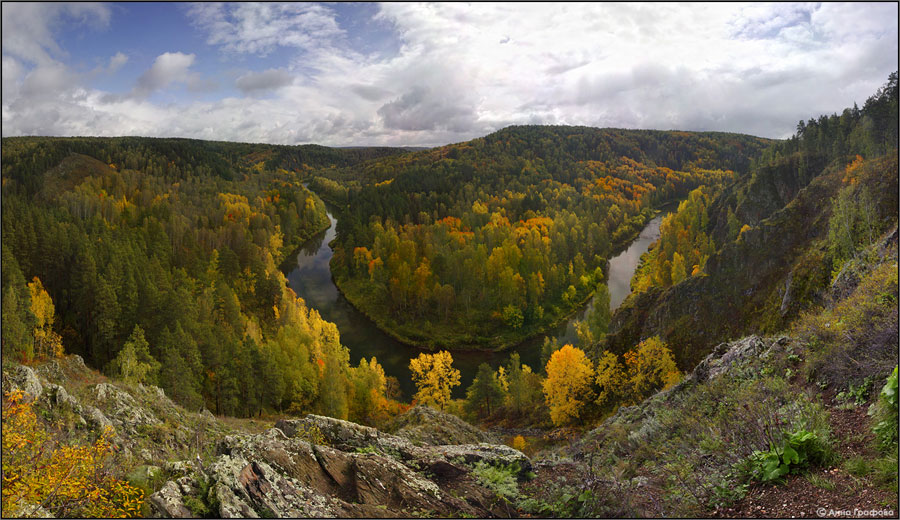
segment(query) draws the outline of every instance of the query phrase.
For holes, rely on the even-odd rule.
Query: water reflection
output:
[[[383,366],[386,374],[397,378],[404,396],[409,399],[415,391],[408,368],[409,360],[422,351],[395,340],[380,330],[341,295],[332,281],[329,264],[334,252],[328,245],[335,238],[335,208],[326,205],[331,227],[305,243],[298,254],[296,267],[287,275],[289,286],[325,319],[336,324],[340,333],[341,343],[349,348],[351,364],[356,365],[360,359],[375,356]],[[612,309],[617,308],[630,292],[630,279],[642,253],[659,237],[659,226],[663,215],[659,215],[648,224],[637,239],[624,251],[610,260],[608,282]],[[540,363],[540,350],[544,339],[540,336],[503,352],[453,351],[454,366],[461,371],[461,385],[454,389],[454,397],[463,397],[480,364],[487,361],[494,369],[507,359],[511,352],[519,352],[522,362],[537,370]],[[568,321],[549,334],[555,334],[561,344],[574,342],[576,338],[574,322],[583,318],[593,304],[593,299]]]

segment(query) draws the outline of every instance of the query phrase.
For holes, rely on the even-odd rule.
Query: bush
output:
[[[517,476],[519,469],[515,463],[508,466],[494,466],[481,461],[474,466],[472,473],[481,485],[491,490],[506,501],[516,498],[518,495]]]
[[[896,446],[898,441],[898,367],[895,367],[892,374],[888,378],[879,396],[879,401],[876,405],[874,414],[877,421],[873,429],[881,449],[887,452],[892,446]]]
[[[23,392],[15,391],[4,395],[2,406],[2,516],[8,517],[13,513],[28,515],[40,505],[57,517],[140,517],[145,492],[113,476],[108,465],[111,448],[109,441],[110,430],[105,431],[93,445],[63,445],[51,436],[39,423],[32,405],[22,401]]]
[[[826,460],[829,449],[821,441],[815,433],[804,431],[799,431],[784,436],[781,443],[770,442],[769,451],[756,451],[750,457],[748,471],[752,478],[760,482],[766,482],[777,481],[790,472],[797,473],[813,464],[819,464]]]
[[[864,276],[851,295],[830,309],[815,311],[803,314],[793,326],[793,334],[806,342],[809,348],[807,374],[808,380],[818,380],[840,387],[852,384],[859,385],[868,375],[887,373],[897,362],[897,345],[898,323],[897,312],[898,270],[896,262],[885,262]]]

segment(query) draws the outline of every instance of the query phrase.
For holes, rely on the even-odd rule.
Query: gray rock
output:
[[[65,379],[59,361],[55,359],[53,359],[37,367],[36,372],[46,379],[52,381],[62,382]]]
[[[152,516],[160,518],[194,518],[193,514],[183,501],[184,497],[182,491],[175,482],[169,481],[158,491],[147,498],[150,505]]]
[[[39,378],[33,369],[29,367],[20,365],[16,365],[7,370],[8,378],[11,384],[11,390],[21,390],[26,394],[23,398],[23,402],[31,402],[41,397],[44,389]]]
[[[114,425],[106,415],[97,408],[89,405],[82,408],[82,416],[86,419],[87,423],[99,431],[103,431],[108,427],[115,429]]]
[[[36,504],[27,502],[22,504],[18,504],[13,507],[11,511],[8,511],[9,518],[56,518],[53,514],[42,506],[41,504]]]
[[[477,517],[492,516],[492,491],[479,486],[468,474],[476,463],[484,463],[501,466],[518,465],[521,477],[532,469],[531,461],[521,453],[509,447],[488,444],[440,445],[415,446],[409,440],[350,422],[310,414],[304,418],[278,421],[277,427],[256,435],[229,435],[216,445],[217,458],[204,473],[211,484],[210,491],[219,505],[218,516],[253,518],[259,516],[324,517],[394,517],[421,514],[444,516],[464,514]],[[443,489],[457,481],[472,501],[461,500]],[[182,495],[194,494],[198,490],[180,485]],[[174,502],[166,497],[157,497],[157,501]],[[167,494],[175,489],[168,485]],[[308,434],[314,427],[316,435]]]
[[[165,463],[165,470],[170,473],[184,476],[189,474],[198,468],[194,462],[187,460],[182,460],[178,461],[170,461]]]
[[[134,434],[138,426],[156,425],[162,422],[149,410],[140,406],[129,393],[109,383],[101,383],[94,386],[93,394],[98,403],[113,421],[121,425],[129,434]]]

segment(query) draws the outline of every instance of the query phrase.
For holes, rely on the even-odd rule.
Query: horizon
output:
[[[116,3],[86,4],[3,3],[3,82],[2,131],[4,136],[88,137],[136,136],[284,145],[317,144],[330,147],[434,147],[467,141],[516,125],[556,125],[637,130],[716,131],[784,140],[811,114],[831,114],[866,101],[898,67],[897,4],[577,4],[254,4]]]
[[[723,134],[732,134],[776,141],[782,141],[791,138],[771,138],[738,132],[724,131],[700,131],[673,129],[665,130],[645,128],[596,127],[581,125],[562,125],[558,124],[546,125],[520,125],[516,124],[497,129],[485,135],[475,136],[468,140],[455,142],[432,146],[406,145],[402,144],[396,145],[339,145],[333,146],[312,142],[292,144],[285,144],[247,141],[211,139],[177,136],[118,135],[29,135],[3,136],[2,139],[22,139],[37,138],[60,139],[108,139],[127,138],[150,139],[176,139],[235,144],[278,146],[318,146],[335,149],[394,148],[401,149],[409,149],[414,152],[456,145],[479,139],[516,127],[527,127],[531,126],[550,127],[587,128],[597,130],[612,130],[660,132],[673,132]]]

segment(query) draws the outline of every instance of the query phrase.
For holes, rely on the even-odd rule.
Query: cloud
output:
[[[292,83],[293,79],[290,73],[283,69],[269,69],[262,72],[250,72],[239,77],[235,82],[236,87],[242,91],[245,95],[274,90]]]
[[[2,51],[4,55],[14,56],[23,61],[34,64],[45,64],[65,56],[65,52],[58,44],[55,38],[55,29],[65,22],[71,22],[94,29],[106,28],[109,24],[111,16],[110,8],[102,4],[92,3],[2,2]]]
[[[191,78],[189,69],[194,62],[195,54],[186,54],[179,52],[167,52],[158,56],[151,67],[139,77],[132,94],[137,97],[147,97],[154,92],[167,86],[174,82],[186,82]]]
[[[57,28],[103,27],[103,8],[30,7],[7,16],[9,3],[3,5],[3,134],[174,136],[288,144],[315,142],[328,145],[437,145],[470,139],[511,124],[562,124],[610,127],[729,131],[784,138],[794,131],[797,120],[838,111],[871,95],[897,67],[897,4],[607,4],[603,3],[527,4],[384,3],[376,7],[236,3],[193,5],[183,10],[208,46],[178,48],[156,57],[125,95],[85,86],[88,76],[73,73],[55,36]],[[255,60],[259,71],[208,72],[218,64],[205,53],[220,52],[221,61]],[[94,56],[108,71],[122,66],[128,56]],[[378,38],[377,53],[358,38],[370,34]],[[17,23],[26,29],[6,33],[9,23]],[[128,50],[133,62],[140,54]],[[126,3],[116,13],[129,11]]]
[[[111,57],[108,65],[107,70],[110,74],[116,71],[128,62],[129,59],[128,56],[118,51],[114,56]]]
[[[329,8],[317,4],[281,3],[196,3],[189,7],[188,14],[194,24],[207,34],[207,44],[223,46],[229,52],[267,55],[279,46],[305,49],[318,47],[332,38],[343,34]]]
[[[381,106],[376,113],[383,118],[386,128],[399,130],[416,131],[442,129],[448,129],[456,131],[463,131],[471,129],[476,116],[473,107],[468,106],[464,103],[454,103],[454,99],[449,99],[441,93],[435,92],[425,87],[417,86],[398,98]]]

